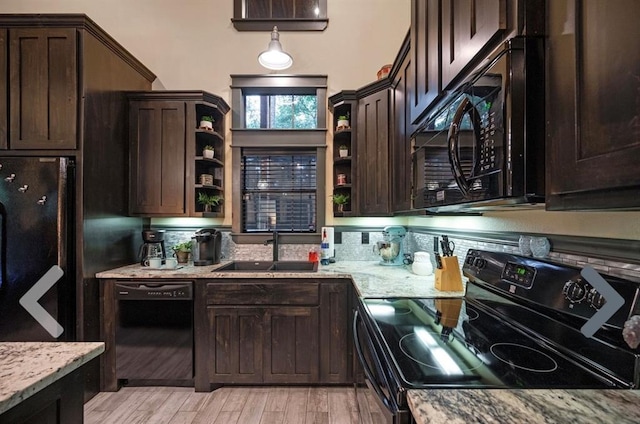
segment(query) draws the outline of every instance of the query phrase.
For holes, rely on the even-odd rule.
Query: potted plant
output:
[[[186,242],[183,242],[173,246],[172,248],[177,259],[179,263],[187,263],[191,252],[192,244],[191,240]]]
[[[203,149],[203,157],[206,158],[213,159],[214,157],[214,147],[210,145],[206,145]]]
[[[211,212],[212,206],[217,206],[223,199],[223,197],[219,195],[210,195],[203,192],[198,192],[198,203],[202,204],[204,208],[204,212]]]
[[[345,145],[340,145],[339,148],[339,157],[343,158],[349,156],[349,151],[347,146]]]
[[[350,197],[349,194],[343,193],[334,193],[332,197],[333,201],[338,207],[338,212],[344,212],[344,205],[348,203]]]
[[[347,113],[346,115],[342,115],[338,116],[337,121],[337,128],[338,130],[342,129],[346,129],[349,128],[349,114]]]
[[[201,117],[200,122],[200,126],[199,124],[200,129],[203,129],[211,131],[213,130],[213,118],[210,116],[205,115]]]

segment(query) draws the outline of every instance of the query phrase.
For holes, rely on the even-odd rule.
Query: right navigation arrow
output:
[[[586,337],[592,337],[598,329],[608,321],[624,304],[624,300],[620,294],[615,291],[603,277],[598,274],[592,267],[587,266],[582,269],[581,274],[584,279],[590,284],[603,296],[606,301],[602,307],[582,326],[581,331]]]

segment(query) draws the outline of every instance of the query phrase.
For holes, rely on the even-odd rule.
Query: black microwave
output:
[[[422,209],[432,212],[478,211],[504,208],[508,206],[539,206],[544,204],[545,177],[544,58],[543,38],[517,37],[505,42],[462,82],[447,95],[412,135],[412,209]]]

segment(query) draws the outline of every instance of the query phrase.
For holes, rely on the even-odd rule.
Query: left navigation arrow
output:
[[[58,338],[63,333],[64,329],[38,302],[43,295],[63,276],[64,272],[58,265],[53,265],[23,296],[19,302],[53,338]]]

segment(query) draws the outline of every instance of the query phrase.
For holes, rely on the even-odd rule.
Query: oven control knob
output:
[[[580,277],[576,280],[570,280],[566,282],[563,288],[563,293],[568,300],[572,303],[578,303],[585,299],[587,292],[587,288],[585,283]]]
[[[484,268],[486,265],[486,260],[481,258],[476,258],[473,265],[480,269]]]
[[[599,310],[606,302],[606,301],[603,295],[598,292],[595,288],[592,288],[589,292],[587,298],[588,301],[591,306]]]

